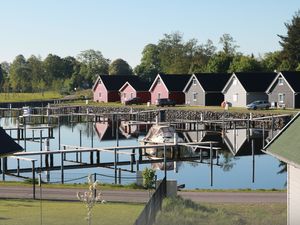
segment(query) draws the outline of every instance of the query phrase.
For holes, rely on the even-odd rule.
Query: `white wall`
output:
[[[224,92],[224,97],[225,101],[229,102],[234,107],[245,107],[246,105],[246,92],[245,90],[239,81],[240,80],[236,80],[236,82],[234,85],[233,80],[231,80],[231,81],[225,93]],[[237,95],[237,99],[234,99],[234,95]]]
[[[291,225],[300,225],[300,169],[295,167],[291,165],[288,165],[288,188],[288,197],[288,224]]]

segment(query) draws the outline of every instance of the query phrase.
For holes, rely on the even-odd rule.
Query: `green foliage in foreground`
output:
[[[38,93],[0,93],[0,102],[22,102],[38,100],[42,100],[57,99],[63,97],[57,92],[52,92],[48,91],[50,92]]]
[[[86,224],[86,210],[84,205],[80,202],[55,202],[43,201],[41,205],[39,201],[25,200],[0,200],[0,225],[37,225],[41,224],[40,213],[42,209],[42,224],[53,225],[81,225]],[[94,207],[92,224],[111,225],[129,225],[133,224],[135,220],[143,209],[144,205],[140,204],[123,204],[108,203],[104,204],[98,204]]]
[[[286,224],[286,203],[271,203],[263,204],[255,203],[237,203],[231,204],[227,203],[211,204],[213,203],[199,204],[195,203],[189,200],[184,200],[178,197],[177,198],[165,199],[163,203],[163,211],[157,216],[156,225],[175,225],[173,224],[190,225],[200,224],[219,225],[260,225],[281,225]]]

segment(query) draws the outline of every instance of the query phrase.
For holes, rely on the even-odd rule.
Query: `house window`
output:
[[[100,99],[101,97],[101,93],[100,91],[98,95],[99,97]]]
[[[278,85],[283,85],[283,78],[281,77],[279,78],[278,79]]]
[[[285,94],[281,93],[279,93],[278,96],[278,102],[280,103],[284,103],[285,101]]]
[[[123,97],[126,98],[126,93],[125,94],[124,92]]]
[[[160,84],[161,82],[159,78],[157,81],[157,84]]]
[[[193,85],[196,85],[196,79],[194,77],[193,81]]]
[[[98,84],[101,84],[102,83],[100,79],[98,82]]]
[[[233,101],[236,102],[238,101],[238,94],[234,94],[233,97]]]
[[[130,95],[132,99],[133,97],[133,93],[131,91]]]
[[[195,92],[193,92],[193,101],[197,101],[197,93]]]
[[[233,85],[237,85],[237,79],[235,78],[233,78]]]
[[[158,93],[157,99],[160,99],[161,97],[161,93]]]

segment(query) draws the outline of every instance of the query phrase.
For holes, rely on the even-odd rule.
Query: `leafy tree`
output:
[[[142,79],[150,81],[154,80],[155,76],[161,71],[160,66],[159,49],[157,45],[153,44],[149,44],[144,47],[142,54],[141,64],[136,66],[134,69],[135,74],[139,75]]]
[[[285,36],[281,35],[277,35],[281,38],[280,44],[283,48],[282,53],[283,60],[287,60],[284,64],[285,69],[293,70],[297,68],[299,61],[300,63],[300,10],[298,11],[297,11],[293,17],[291,22],[289,23],[285,23],[285,27],[287,28],[287,35]]]
[[[27,92],[32,90],[31,85],[31,72],[26,60],[23,55],[18,55],[13,62],[11,66],[9,77],[12,89],[16,92]]]
[[[155,170],[154,170],[150,168],[150,169],[146,167],[142,172],[143,180],[143,185],[145,188],[149,190],[149,198],[151,194],[150,189],[152,189],[154,187],[155,183]]]
[[[261,63],[252,56],[252,57],[240,55],[238,55],[234,57],[233,60],[230,65],[229,72],[249,72],[262,71],[263,69]]]
[[[40,87],[40,82],[45,83],[45,78],[46,80],[45,73],[43,65],[43,62],[40,57],[37,57],[33,55],[29,58],[28,57],[27,63],[30,70],[31,76],[31,85],[33,89],[34,90],[38,90],[42,92],[43,94],[44,90],[45,89],[41,90]],[[46,86],[47,85],[44,85],[44,89]]]
[[[109,65],[109,75],[132,75],[133,73],[132,69],[128,63],[124,60],[120,58],[115,60]]]
[[[47,85],[55,85],[51,83],[55,82],[55,80],[60,79],[64,77],[63,66],[63,59],[57,55],[49,54],[45,59],[43,62],[43,66],[45,74],[45,76],[46,76],[44,80],[46,81]]]
[[[235,44],[236,42],[230,34],[223,34],[223,35],[220,39],[219,44],[220,42],[223,46],[223,52],[227,55],[233,55],[235,54],[237,49],[239,46]]]
[[[270,52],[265,54],[262,60],[262,65],[265,71],[269,71],[272,72],[276,70],[279,70],[281,62],[281,53],[280,51],[276,51],[274,52]]]
[[[225,54],[224,52],[219,52],[219,53],[210,58],[210,59],[207,64],[206,68],[206,72],[217,73],[224,73],[228,72],[230,65],[233,59],[233,56]]]
[[[93,82],[96,80],[98,74],[108,74],[108,71],[110,60],[103,57],[102,53],[100,51],[96,51],[91,49],[83,51],[77,56],[77,60],[81,63],[80,71],[78,75],[82,76],[85,81],[88,82],[88,86],[92,86]]]

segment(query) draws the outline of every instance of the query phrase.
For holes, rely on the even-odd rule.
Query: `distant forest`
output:
[[[300,10],[293,16],[291,21],[285,24],[287,31],[286,35],[279,35],[282,49],[274,52],[270,52],[260,57],[254,57],[254,55],[245,55],[238,51],[239,47],[233,37],[229,34],[225,34],[220,37],[219,44],[223,47],[219,52],[211,40],[200,44],[197,39],[183,40],[183,35],[179,32],[167,34],[155,44],[148,44],[144,47],[140,64],[133,68],[123,59],[117,59],[113,61],[104,57],[100,51],[96,51],[91,49],[83,51],[75,57],[71,56],[63,58],[56,55],[50,54],[44,59],[38,56],[33,55],[27,59],[22,55],[17,55],[12,63],[4,62],[0,63],[0,92],[43,92],[47,90],[54,90],[62,93],[77,89],[86,89],[91,87],[96,78],[97,74],[122,75],[137,75],[146,80],[152,80],[160,72],[174,74],[188,74],[206,72],[217,73],[230,72],[257,71],[278,71],[295,70],[300,71]]]

